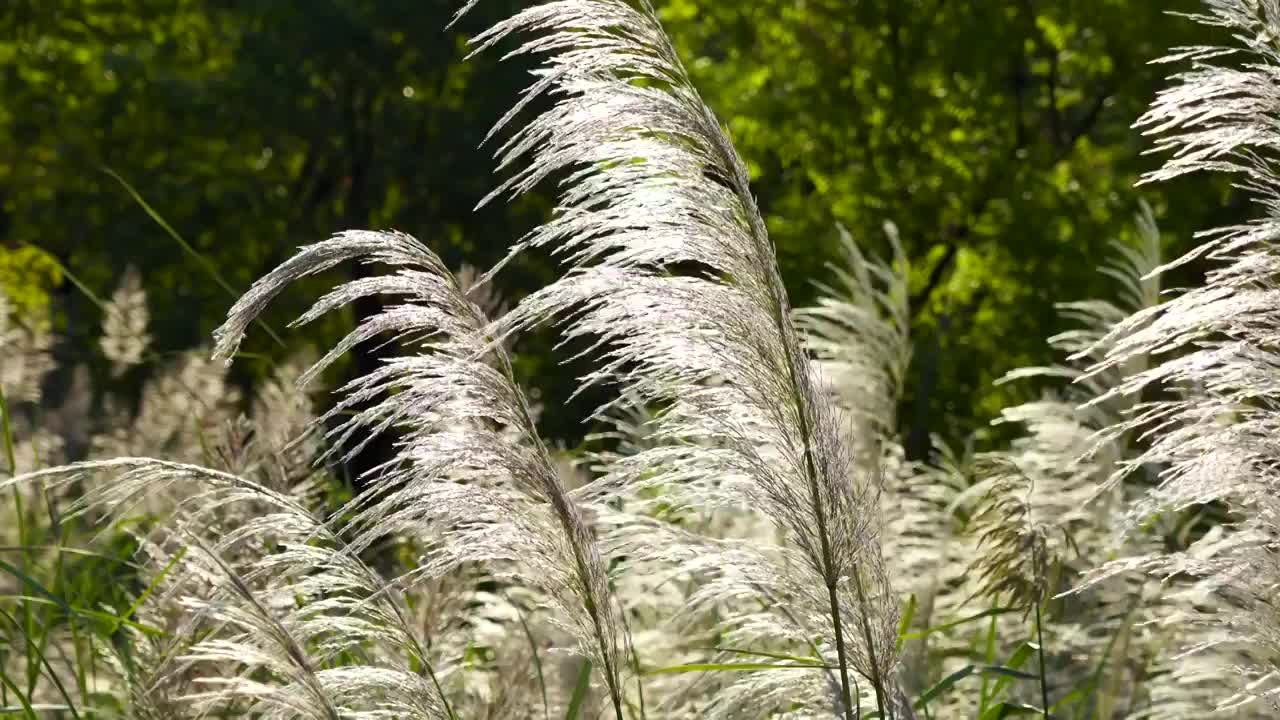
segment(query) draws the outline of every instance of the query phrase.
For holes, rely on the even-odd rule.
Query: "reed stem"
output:
[[[1036,627],[1040,686],[1042,698],[1042,709],[1044,720],[1049,720],[1049,701],[1046,677],[1045,660],[1045,653],[1042,630],[1042,623],[1041,604],[1038,600],[1035,605],[1035,621]]]

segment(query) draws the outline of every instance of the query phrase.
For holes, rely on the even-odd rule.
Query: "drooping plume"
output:
[[[559,178],[563,189],[555,216],[514,246],[510,254],[546,247],[568,265],[563,278],[527,297],[497,324],[499,337],[559,318],[568,339],[585,339],[601,364],[583,383],[616,382],[659,411],[653,423],[654,448],[628,457],[597,484],[601,494],[656,488],[674,506],[755,509],[784,532],[784,547],[726,558],[752,567],[725,566],[721,578],[787,578],[786,586],[813,590],[773,602],[779,635],[821,636],[832,665],[839,668],[843,713],[853,718],[851,673],[863,674],[886,714],[894,712],[896,602],[886,579],[878,541],[878,482],[874,473],[850,479],[850,455],[843,418],[824,395],[796,330],[770,238],[750,190],[747,170],[713,113],[699,97],[650,4],[610,0],[562,0],[529,8],[474,38],[477,52],[522,33],[534,35],[508,54],[545,57],[524,97],[494,129],[496,135],[539,99],[552,105],[513,133],[498,150],[500,169],[525,163],[489,197],[526,192],[547,178]]]
[[[169,515],[139,538],[153,590],[141,612],[169,625],[154,652],[130,658],[126,664],[131,710],[141,717],[173,717],[177,709],[194,718],[243,701],[255,717],[324,720],[398,717],[433,720],[451,718],[427,640],[415,624],[401,594],[364,563],[338,535],[296,499],[236,475],[184,463],[129,457],[78,463],[20,476],[0,486],[43,483],[53,490],[73,484],[86,488],[66,514],[128,518],[136,506],[157,496],[172,498]],[[330,662],[341,653],[354,658],[344,663]]]
[[[1200,245],[1160,271],[1201,259],[1213,264],[1204,284],[1156,307],[1132,315],[1100,343],[1107,352],[1089,373],[1092,378],[1150,355],[1151,368],[1131,376],[1096,402],[1144,398],[1107,437],[1127,432],[1148,442],[1144,452],[1127,463],[1128,468],[1161,468],[1158,485],[1130,508],[1130,525],[1206,503],[1221,503],[1231,519],[1225,535],[1210,534],[1183,551],[1159,552],[1115,562],[1094,576],[1099,579],[1127,570],[1143,570],[1161,578],[1178,578],[1202,596],[1172,621],[1189,630],[1184,675],[1208,656],[1233,657],[1232,667],[1222,666],[1217,705],[1257,713],[1274,704],[1280,681],[1272,659],[1280,655],[1273,590],[1280,577],[1275,561],[1280,535],[1280,449],[1274,441],[1280,428],[1280,387],[1275,380],[1280,361],[1275,341],[1280,323],[1280,258],[1275,241],[1280,234],[1280,180],[1274,150],[1280,140],[1280,94],[1275,90],[1280,73],[1280,4],[1272,0],[1205,0],[1206,12],[1192,17],[1200,23],[1229,31],[1234,41],[1230,47],[1203,46],[1175,49],[1163,62],[1190,63],[1190,69],[1176,74],[1137,125],[1157,138],[1154,151],[1172,153],[1162,168],[1144,178],[1149,183],[1201,171],[1228,173],[1257,203],[1262,215],[1252,222],[1202,232]]]
[[[396,458],[371,472],[368,490],[349,506],[357,551],[384,537],[402,535],[421,539],[429,547],[422,563],[397,581],[404,583],[438,577],[469,563],[484,563],[499,579],[514,579],[541,591],[586,657],[594,661],[619,716],[623,694],[615,611],[604,562],[584,514],[565,487],[547,449],[538,436],[526,398],[515,381],[506,351],[493,345],[483,313],[465,294],[438,257],[415,239],[399,233],[351,231],[307,247],[258,282],[230,309],[227,321],[216,333],[218,356],[230,358],[247,328],[268,302],[293,281],[353,259],[386,264],[397,272],[350,281],[323,297],[297,321],[303,324],[366,295],[400,300],[362,322],[300,378],[304,384],[357,343],[388,335],[415,354],[386,359],[380,369],[354,380],[342,389],[345,396],[320,420],[345,417],[330,433],[336,447],[354,454],[375,435],[393,427],[401,433]]]

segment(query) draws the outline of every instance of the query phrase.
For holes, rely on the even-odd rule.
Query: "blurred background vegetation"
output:
[[[553,207],[550,194],[472,209],[497,182],[483,137],[527,80],[527,67],[487,54],[464,64],[467,38],[522,3],[484,0],[463,23],[444,29],[460,0],[5,0],[0,12],[0,282],[22,309],[50,308],[58,343],[45,396],[55,402],[78,365],[105,382],[111,371],[91,350],[102,323],[95,297],[107,297],[130,265],[137,268],[150,297],[152,347],[163,355],[204,344],[238,292],[303,245],[347,228],[397,228],[422,238],[452,266],[487,267]],[[840,222],[868,249],[887,251],[881,225],[896,222],[911,261],[915,355],[901,418],[912,456],[926,455],[931,436],[992,442],[989,422],[1014,391],[992,384],[1005,370],[1051,360],[1044,338],[1061,327],[1053,302],[1107,295],[1106,279],[1097,273],[1110,241],[1130,234],[1140,198],[1154,205],[1171,256],[1187,247],[1194,232],[1240,214],[1240,202],[1225,184],[1168,184],[1156,191],[1132,187],[1140,173],[1157,165],[1130,126],[1155,95],[1166,68],[1147,64],[1170,47],[1206,40],[1202,30],[1166,12],[1194,9],[1191,0],[667,0],[658,4],[694,78],[748,160],[795,305],[808,304],[836,252]],[[519,341],[519,372],[547,408],[541,419],[547,436],[576,445],[599,395],[567,401],[580,367],[558,364],[551,331]],[[285,340],[326,346],[345,330],[342,320],[294,331],[285,328],[333,278],[320,278],[272,306],[266,320]],[[242,386],[260,381],[284,349],[259,329],[232,372]],[[529,257],[498,277],[499,292],[511,302],[548,280],[554,259]],[[374,360],[358,354],[329,380],[336,382]],[[138,372],[109,382],[142,387]]]

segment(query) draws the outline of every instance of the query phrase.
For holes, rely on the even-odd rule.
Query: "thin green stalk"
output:
[[[854,701],[850,688],[847,653],[844,644],[842,620],[837,593],[838,579],[830,543],[825,506],[822,500],[812,448],[812,431],[809,425],[804,399],[799,391],[800,383],[796,371],[796,360],[794,350],[788,342],[787,304],[783,295],[775,298],[778,308],[777,323],[786,353],[799,424],[799,429],[804,448],[807,478],[817,521],[822,555],[821,561],[828,595],[844,703],[846,720],[854,720]],[[878,707],[882,718],[887,717],[884,713],[881,686],[876,677],[878,673],[873,669],[873,682]],[[875,664],[874,651],[869,645],[873,668]],[[856,578],[858,574],[855,567],[853,574]]]
[[[995,647],[997,632],[998,615],[992,613],[986,638],[986,663],[991,666],[995,661]],[[989,676],[983,673],[979,707],[982,712],[986,712],[989,696]],[[993,608],[997,603],[993,602]]]
[[[85,708],[89,706],[88,686],[86,680],[84,668],[84,662],[81,656],[83,645],[77,625],[73,618],[67,617],[67,626],[71,636],[75,661],[72,668],[80,698],[81,703]],[[60,545],[66,545],[70,538],[70,528],[60,520],[55,505],[46,488],[45,497],[54,526],[58,531]],[[66,574],[65,561],[65,553],[58,552],[55,561],[57,583],[63,593],[68,592],[69,584]]]
[[[35,651],[38,658],[48,666],[45,653],[49,643],[53,624],[53,606],[46,606],[37,620],[41,629],[38,645],[29,644]],[[66,543],[66,530],[59,517],[44,482],[40,481],[37,485],[45,501],[49,516],[51,530],[59,534],[61,543]],[[64,580],[63,554],[57,553],[55,557],[54,579],[56,588],[62,593],[66,593],[66,584]],[[28,694],[34,696],[35,688],[38,678],[38,672],[32,672],[28,678]],[[78,643],[74,622],[69,622],[74,643]],[[37,453],[33,459],[34,466],[39,467],[41,460]],[[11,460],[14,475],[16,476],[16,464]],[[67,665],[74,665],[77,674],[79,670],[78,665],[68,662]],[[35,509],[33,506],[32,510],[34,522]],[[11,434],[11,427],[6,433]],[[28,556],[24,552],[24,560]]]
[[[544,714],[544,720],[549,720],[549,706],[543,669],[535,638],[529,626],[522,610],[517,606],[516,608],[519,620],[531,649],[531,655],[540,691]]]
[[[77,275],[73,273],[57,258],[51,257],[50,259],[57,267],[61,275],[68,280],[97,307],[101,310],[107,309],[107,303],[94,293]]]
[[[148,216],[204,268],[209,274],[235,301],[243,294],[233,288],[220,273],[214,263],[202,254],[181,236],[157,211],[153,209],[130,183],[112,169],[104,166],[100,169],[119,183]],[[284,348],[288,346],[271,327],[261,317],[254,320],[280,347]]]
[[[96,307],[105,313],[109,308],[108,303],[92,291],[90,287],[67,267],[56,258],[49,258],[58,268],[60,273]],[[148,344],[147,348],[141,358],[141,362],[163,362],[169,357],[176,357],[183,354],[183,351],[159,351],[154,349]],[[273,359],[267,354],[237,351],[233,356],[237,359],[247,359],[257,361],[270,366]],[[205,400],[191,388],[182,382],[179,377],[178,381],[182,388],[190,394],[192,399],[203,404],[207,404]]]
[[[0,671],[0,682],[7,690],[11,690],[15,695],[24,712],[25,717],[29,720],[39,720],[28,698],[22,693],[20,688],[10,680],[6,673]]]
[[[619,606],[619,616],[625,635],[627,648],[629,651],[632,671],[636,679],[636,684],[639,707],[639,720],[646,720],[647,716],[643,686],[643,670],[632,638],[630,626],[626,616],[625,609]]]
[[[144,590],[120,618],[118,622],[111,628],[110,634],[116,633],[124,622],[131,618],[134,614],[146,601],[163,580],[185,556],[187,552],[187,548],[181,548],[158,574],[154,576]]]
[[[0,432],[3,436],[3,446],[9,473],[11,477],[17,475],[16,460],[10,415],[6,398],[2,387],[0,387]],[[18,522],[22,522],[21,514]]]
[[[853,685],[853,691],[855,696],[860,698],[861,694],[857,682],[857,677],[855,673],[852,679]],[[861,706],[860,701],[856,707],[856,720],[862,720]]]
[[[1098,667],[1091,673],[1086,685],[1094,699],[1095,713],[1098,713],[1099,720],[1105,720],[1100,711],[1103,704],[1103,695],[1099,688],[1101,678],[1117,642],[1121,636],[1122,632],[1117,632],[1111,636],[1099,659]],[[1140,592],[1134,594],[1122,619],[1123,625],[1122,631],[1126,636],[1130,632],[1129,619],[1140,604],[1142,599]],[[1108,713],[1109,718],[1114,713]]]
[[[1035,618],[1039,663],[1039,676],[1042,699],[1042,710],[1044,719],[1049,720],[1049,701],[1046,677],[1045,658],[1045,653],[1042,630],[1041,602],[1035,603]]]
[[[46,672],[54,685],[66,702],[69,711],[75,720],[79,720],[80,716],[70,695],[42,650],[34,644],[33,640],[23,631],[17,620],[4,610],[0,608],[0,617],[12,624],[22,636],[28,651],[33,654],[44,665]],[[29,698],[33,693],[33,689],[29,688],[27,694]]]
[[[16,477],[17,469],[10,412],[3,388],[0,388],[0,434],[3,438],[3,448],[10,477]],[[18,545],[24,547],[28,545],[25,510],[19,486],[13,485],[13,496],[17,527]],[[21,630],[27,638],[31,637],[35,621],[33,609],[29,602],[23,601],[23,619]],[[27,652],[28,696],[32,694],[34,687],[34,679],[38,673],[35,659]],[[23,551],[20,555],[20,572],[23,577],[29,577],[30,553]]]

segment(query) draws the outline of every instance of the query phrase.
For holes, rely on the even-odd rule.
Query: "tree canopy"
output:
[[[424,239],[449,265],[491,266],[511,241],[552,210],[546,195],[472,210],[498,182],[484,137],[523,83],[527,67],[483,56],[464,64],[467,37],[519,5],[511,0],[485,0],[460,24],[446,30],[458,0],[317,0],[301,4],[238,0],[10,0],[0,13],[0,280],[7,293],[30,305],[51,302],[64,359],[74,360],[100,326],[92,295],[107,296],[128,266],[138,267],[150,296],[155,348],[177,351],[205,342],[239,291],[302,245],[351,227],[399,228]],[[1226,185],[1133,189],[1138,174],[1155,166],[1130,126],[1158,89],[1165,69],[1147,63],[1200,30],[1166,12],[1191,9],[1193,2],[1133,3],[1122,0],[1016,0],[1001,3],[940,0],[668,0],[659,5],[693,77],[747,159],[795,306],[809,302],[838,251],[837,224],[843,224],[864,247],[886,251],[881,224],[895,222],[910,260],[915,354],[901,417],[914,454],[925,454],[932,433],[956,442],[986,429],[1011,391],[992,384],[1004,371],[1050,359],[1044,338],[1061,328],[1053,304],[1106,293],[1097,270],[1112,239],[1129,237],[1140,198],[1154,204],[1167,244],[1182,244],[1235,202]],[[555,409],[541,418],[547,435],[576,443],[596,396],[566,403],[576,369],[557,362],[550,330],[518,343],[519,373]],[[517,263],[497,277],[499,291],[512,299],[540,286],[554,257]],[[273,307],[265,322],[282,334],[310,295],[299,291]],[[354,320],[341,317],[303,331],[325,346]],[[278,359],[281,350],[265,332],[249,338],[244,349]]]

